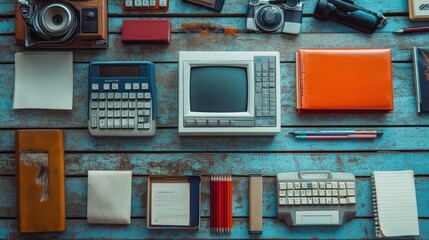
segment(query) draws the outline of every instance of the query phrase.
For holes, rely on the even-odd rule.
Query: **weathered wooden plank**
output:
[[[69,218],[86,218],[87,208],[87,178],[67,178],[66,181],[66,216]],[[0,177],[0,191],[6,193],[0,200],[0,218],[16,218],[15,177]],[[234,177],[233,188],[233,217],[248,217],[248,177]],[[131,213],[132,217],[146,217],[147,177],[134,177],[132,187],[132,206]],[[371,180],[367,178],[357,180],[357,217],[373,217],[372,206]],[[276,181],[274,177],[264,177],[263,190],[264,188],[263,201],[263,216],[276,218]],[[429,200],[429,179],[416,177],[416,188],[418,211],[419,217],[429,217],[429,206],[426,204]],[[206,217],[210,216],[210,198],[209,177],[204,177],[202,182],[201,207],[201,215]]]
[[[168,15],[172,14],[177,15],[210,15],[221,16],[227,14],[246,14],[248,1],[246,0],[230,0],[226,1],[221,14],[208,10],[184,3],[178,0],[170,0],[170,5],[168,13],[154,13],[158,15]],[[381,12],[390,13],[405,13],[408,9],[406,2],[402,1],[392,1],[384,0],[366,1],[360,0],[362,1],[356,1],[356,4],[362,7],[381,13]],[[112,15],[134,15],[149,16],[154,14],[142,12],[123,11],[121,5],[122,1],[118,0],[108,0],[108,12]],[[0,5],[0,15],[13,16],[14,14],[14,6],[13,1],[5,0],[1,0]],[[304,14],[312,14],[318,0],[306,0],[304,3]]]
[[[239,32],[246,32],[246,17],[221,17],[223,18],[215,17],[196,18],[188,17],[168,17],[172,25],[170,30],[174,33],[181,33],[186,32],[182,28],[182,23],[193,23],[197,22],[208,23],[212,25],[223,26],[229,26],[238,28]],[[302,24],[301,33],[331,33],[335,32],[348,33],[358,33],[358,31],[346,26],[330,21],[321,21],[311,17],[303,17]],[[388,17],[388,24],[383,28],[376,31],[380,33],[390,33],[404,27],[417,26],[421,26],[422,22],[410,22],[407,16],[395,16],[393,17]],[[123,20],[138,19],[142,19],[141,17],[110,17],[108,26],[110,33],[121,33],[122,23]],[[15,34],[15,22],[14,18],[0,18],[0,34]],[[164,15],[159,17],[145,17],[144,19],[166,19]]]
[[[91,225],[87,224],[86,220],[67,220],[67,231],[63,233],[27,234],[20,234],[16,232],[17,225],[15,220],[0,220],[0,238],[11,239],[214,239],[248,239],[252,238],[281,239],[375,239],[373,219],[356,219],[341,226],[323,226],[301,227],[288,227],[282,222],[276,219],[264,219],[263,224],[263,231],[262,235],[249,235],[248,230],[248,220],[241,218],[233,218],[233,229],[231,235],[214,235],[210,234],[210,219],[201,219],[200,230],[148,230],[146,227],[146,219],[133,219],[130,225]],[[425,219],[419,219],[420,236],[415,239],[425,239],[429,238],[429,220]]]
[[[383,171],[389,171],[407,169],[412,169],[415,175],[429,175],[429,166],[428,162],[429,152],[419,152],[401,153],[396,153],[155,153],[145,154],[131,153],[91,154],[65,153],[65,175],[70,176],[79,176],[86,175],[88,170],[98,169],[107,170],[132,170],[134,175],[189,175],[198,170],[204,175],[220,173],[245,176],[252,172],[258,172],[266,176],[274,176],[279,172],[290,172],[304,170],[314,170],[321,169],[337,172],[350,172],[359,177],[370,177],[374,170]],[[16,172],[14,154],[0,154],[0,176],[14,176]]]
[[[398,125],[398,123],[405,125],[429,125],[429,118],[425,115],[416,114],[415,94],[412,67],[412,63],[393,63],[395,112],[388,114],[342,114],[340,119],[338,114],[302,115],[296,114],[295,71],[295,64],[291,63],[281,64],[281,84],[282,96],[281,100],[282,126],[339,126],[343,125],[352,126]],[[0,96],[1,100],[0,105],[0,128],[36,127],[41,128],[45,127],[72,128],[87,128],[87,79],[88,64],[74,64],[74,106],[72,111],[32,110],[13,110],[14,68],[13,64],[0,65]],[[177,103],[178,87],[177,64],[169,64],[161,63],[156,65],[157,92],[158,98],[158,127],[177,127],[178,109]]]
[[[99,138],[91,137],[87,130],[65,130],[65,147],[66,151],[120,152],[127,151],[150,152],[259,152],[302,152],[306,151],[310,152],[357,151],[400,151],[404,150],[411,151],[429,150],[429,141],[426,140],[429,133],[429,128],[425,127],[396,127],[394,128],[377,128],[385,132],[383,136],[374,140],[352,139],[346,141],[338,140],[305,140],[293,138],[288,132],[294,130],[304,130],[301,128],[283,128],[282,132],[272,137],[179,137],[176,129],[157,129],[156,137],[150,138]],[[0,151],[13,151],[14,147],[14,131],[8,130],[0,130]]]
[[[371,35],[358,33],[354,34],[344,33],[327,33],[322,35],[310,33],[303,33],[296,36],[281,34],[257,34],[243,33],[237,38],[230,38],[225,39],[221,37],[210,39],[201,39],[198,34],[172,34],[171,39],[172,41],[170,46],[162,46],[127,44],[122,43],[120,34],[109,34],[109,40],[110,44],[108,50],[74,50],[74,60],[78,62],[103,61],[106,60],[140,60],[144,59],[159,62],[178,62],[178,51],[279,51],[281,54],[281,61],[294,61],[296,49],[301,48],[336,48],[340,47],[355,48],[392,48],[392,57],[393,61],[411,61],[411,47],[419,46],[428,41],[424,34],[409,34],[375,33]],[[0,52],[4,53],[0,57],[0,63],[9,62],[14,62],[14,53],[24,49],[16,46],[15,37],[10,35],[0,37]]]

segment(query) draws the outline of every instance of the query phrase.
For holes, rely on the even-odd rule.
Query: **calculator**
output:
[[[123,0],[123,8],[124,10],[137,11],[141,11],[160,12],[164,12],[168,11],[169,5],[169,0]]]
[[[156,99],[155,68],[153,62],[149,61],[118,61],[114,62],[94,62],[90,63],[89,70],[88,125],[89,133],[93,136],[114,136],[123,137],[128,136],[132,137],[145,136],[153,136],[156,131]]]

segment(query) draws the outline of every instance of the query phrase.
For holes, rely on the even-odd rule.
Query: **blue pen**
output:
[[[376,130],[329,130],[325,131],[313,130],[297,130],[299,131],[294,131],[289,133],[289,134],[296,135],[344,135],[363,134],[374,134],[378,136],[380,136],[384,133],[382,131]]]

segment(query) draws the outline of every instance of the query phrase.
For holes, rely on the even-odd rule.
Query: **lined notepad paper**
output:
[[[387,171],[373,172],[374,209],[375,223],[376,237],[385,237],[408,236],[419,235],[419,230],[417,210],[416,195],[413,171],[409,170],[405,171]]]

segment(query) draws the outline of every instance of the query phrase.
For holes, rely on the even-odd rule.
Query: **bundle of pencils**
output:
[[[211,175],[210,190],[210,209],[211,217],[210,221],[211,227],[211,232],[215,234],[230,234],[232,229],[232,179],[231,175]]]

